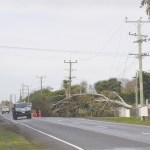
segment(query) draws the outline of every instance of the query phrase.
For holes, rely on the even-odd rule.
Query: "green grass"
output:
[[[43,145],[37,142],[32,139],[27,139],[27,137],[25,137],[13,132],[6,129],[0,125],[0,149],[5,150],[11,149],[18,150],[50,150]]]
[[[101,120],[115,122],[123,123],[132,124],[145,125],[150,126],[150,121],[149,120],[143,121],[142,122],[140,118],[132,117],[101,117],[100,119],[100,117],[96,119]]]

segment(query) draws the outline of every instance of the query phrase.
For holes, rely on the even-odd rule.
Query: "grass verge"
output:
[[[10,131],[6,129],[1,124],[0,127],[0,149],[5,150],[9,150],[7,149],[12,150],[50,150],[43,145],[37,142],[32,139],[27,139],[27,137],[22,136],[12,131]]]
[[[113,122],[123,123],[132,124],[145,125],[150,126],[150,121],[149,120],[141,121],[141,119],[140,118],[132,117],[95,117],[97,118],[93,117],[94,120],[101,120]],[[88,118],[91,119],[93,118]]]

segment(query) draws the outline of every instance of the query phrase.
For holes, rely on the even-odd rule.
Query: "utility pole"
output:
[[[136,111],[136,117],[138,117],[138,72],[136,72],[136,74],[134,78],[135,78],[135,97]]]
[[[21,89],[19,90],[20,92],[20,98],[19,98],[21,102],[22,98]]]
[[[136,108],[138,108],[138,73],[136,71],[136,77],[135,75],[136,81],[135,91],[136,95]]]
[[[24,99],[24,86],[25,86],[23,82],[22,84],[22,99]],[[24,102],[25,102],[25,101],[24,100]]]
[[[11,103],[12,101],[12,96],[14,95],[15,101],[16,104],[16,94],[12,94],[10,96]]]
[[[43,83],[42,79],[45,78],[46,78],[46,76],[42,77],[44,76],[39,77],[37,76],[35,77],[40,78],[41,88],[41,102],[42,100],[42,81]]]
[[[15,97],[15,104],[16,102],[16,95],[14,95]]]
[[[71,79],[74,78],[76,77],[72,77],[72,63],[77,63],[77,59],[75,62],[71,62],[71,60],[68,61],[70,62],[66,62],[64,59],[64,63],[69,63],[70,64],[69,71],[69,78],[68,76],[69,80],[69,98],[71,95]]]
[[[12,109],[12,93],[10,96],[10,112]]]
[[[29,103],[29,87],[33,86],[31,85],[32,86],[23,85],[27,87],[28,93],[28,105]]]
[[[142,42],[145,41],[146,41],[146,37],[148,36],[144,35],[141,35],[141,27],[144,23],[150,23],[149,21],[142,21],[142,20],[141,16],[140,19],[136,21],[127,21],[127,16],[126,19],[126,23],[133,23],[135,25],[134,23],[137,23],[137,30],[138,34],[130,34],[129,32],[129,35],[133,35],[138,37],[138,40],[133,43],[138,43],[138,54],[129,54],[132,55],[137,55],[139,60],[139,77],[140,93],[140,100],[141,108],[144,104],[144,100],[143,89],[143,82],[142,67],[142,57],[145,56],[149,56],[146,54],[142,54]],[[142,122],[143,121],[143,117],[141,117]],[[144,39],[141,38],[144,37]],[[142,25],[141,24],[142,22]]]
[[[130,34],[129,32],[129,35],[137,36],[138,38],[138,40],[133,43],[138,43],[138,54],[129,54],[132,55],[137,55],[139,60],[139,77],[140,93],[140,103],[142,107],[144,104],[144,102],[143,97],[144,99],[143,92],[143,82],[142,67],[142,57],[145,56],[150,56],[147,54],[142,54],[142,42],[146,40],[147,35],[141,35],[141,25],[142,27],[141,23],[150,23],[149,21],[141,21],[141,17],[139,20],[135,21],[127,21],[127,17],[126,20],[126,22],[129,23],[137,23],[137,28],[138,34]],[[144,37],[144,39],[140,38],[143,37]]]

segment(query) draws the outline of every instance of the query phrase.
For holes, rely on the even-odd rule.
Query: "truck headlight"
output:
[[[18,108],[14,109],[17,111],[20,111],[20,109]]]

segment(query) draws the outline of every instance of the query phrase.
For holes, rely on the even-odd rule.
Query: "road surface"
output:
[[[69,118],[51,117],[47,117],[27,119],[25,117],[21,117],[17,120],[13,120],[11,114],[6,113],[0,116],[7,124],[11,124],[12,126],[16,126],[19,132],[31,137],[44,144],[48,147],[54,150],[150,150],[150,127],[146,126],[135,125],[131,125],[118,123],[113,123],[109,122],[92,120],[79,118]]]

